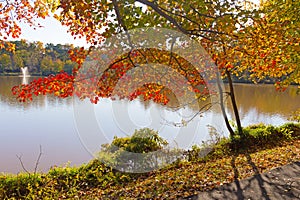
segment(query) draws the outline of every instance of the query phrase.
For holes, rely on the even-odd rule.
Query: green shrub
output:
[[[282,141],[295,139],[299,138],[300,134],[300,126],[298,122],[298,124],[292,123],[288,123],[278,127],[270,125],[261,124],[251,125],[242,129],[245,137],[243,138],[238,135],[236,130],[236,135],[231,141],[234,147],[235,148],[239,149],[240,148],[245,148],[253,146],[263,146],[266,144],[270,145],[275,144]]]
[[[137,172],[147,171],[155,168],[162,164],[161,155],[162,150],[167,146],[168,142],[159,136],[157,131],[148,128],[144,128],[139,130],[135,130],[134,134],[130,137],[126,137],[122,138],[114,137],[114,138],[111,144],[106,144],[102,145],[102,150],[98,153],[98,158],[106,164],[116,169],[123,171],[128,171]]]
[[[279,130],[285,138],[292,139],[296,139],[300,138],[300,123],[287,123],[277,128],[279,129]]]
[[[25,197],[35,190],[41,185],[42,181],[42,175],[40,174],[35,174],[21,173],[17,175],[6,175],[0,176],[0,199],[16,198]]]
[[[300,109],[298,109],[298,110],[294,112],[290,118],[290,120],[298,122],[300,122]]]

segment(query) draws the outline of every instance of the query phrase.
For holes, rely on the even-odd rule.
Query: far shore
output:
[[[234,80],[233,83],[238,84],[244,84],[261,85],[271,85],[276,83],[273,81],[267,80],[256,83],[251,82],[253,81],[247,80]],[[10,73],[0,73],[0,76],[15,77],[22,77],[22,73],[8,72]],[[49,75],[51,74],[45,75],[44,75],[40,73],[31,73],[29,77],[45,77]],[[300,86],[299,84],[291,83],[291,85],[296,86]],[[223,80],[223,81],[226,85],[228,82],[227,80]]]

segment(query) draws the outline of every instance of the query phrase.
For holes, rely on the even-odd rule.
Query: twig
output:
[[[35,174],[36,174],[40,159],[42,155],[42,147],[40,144],[39,148],[40,146],[39,150],[39,154],[35,164],[34,173]]]
[[[42,154],[42,146],[40,145],[38,158],[37,159],[35,163],[34,174],[35,175],[37,171],[38,167]],[[31,174],[26,168],[22,160],[22,155],[18,156],[20,155],[16,155],[16,156],[20,162],[21,165],[23,170],[30,176]]]
[[[17,154],[16,156],[20,162],[23,169],[30,177],[30,172],[26,169],[22,160],[22,155],[18,156]]]

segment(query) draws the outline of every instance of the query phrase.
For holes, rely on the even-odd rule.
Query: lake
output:
[[[38,167],[38,171],[46,171],[52,166],[60,166],[69,163],[73,165],[79,165],[87,162],[93,158],[93,153],[99,151],[101,144],[112,141],[114,136],[126,136],[132,134],[134,130],[144,127],[149,127],[159,131],[160,135],[169,141],[172,147],[188,148],[205,140],[209,139],[209,125],[213,127],[223,136],[228,136],[220,111],[215,109],[197,116],[185,126],[176,127],[173,123],[180,123],[184,119],[190,119],[196,112],[188,108],[184,108],[174,111],[166,107],[149,102],[144,102],[138,99],[130,102],[124,100],[120,101],[112,101],[108,99],[101,99],[97,105],[71,98],[59,99],[52,96],[39,96],[29,103],[19,103],[11,93],[12,86],[20,84],[25,81],[33,80],[33,76],[24,81],[22,77],[0,77],[0,172],[13,173],[24,171],[18,158],[20,156],[27,171],[33,171],[39,154],[39,148],[42,147],[42,155]],[[237,103],[239,108],[243,126],[259,123],[279,125],[287,122],[291,112],[299,108],[300,95],[296,96],[296,87],[292,87],[284,92],[276,92],[273,85],[257,85],[237,84],[235,87]],[[231,111],[228,116],[232,116]]]

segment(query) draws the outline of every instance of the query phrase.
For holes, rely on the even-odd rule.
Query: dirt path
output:
[[[294,163],[283,166],[262,174],[258,174],[254,176],[219,187],[207,192],[202,192],[195,196],[188,197],[183,199],[198,200],[262,200],[293,200],[295,199],[300,200],[300,161]]]

